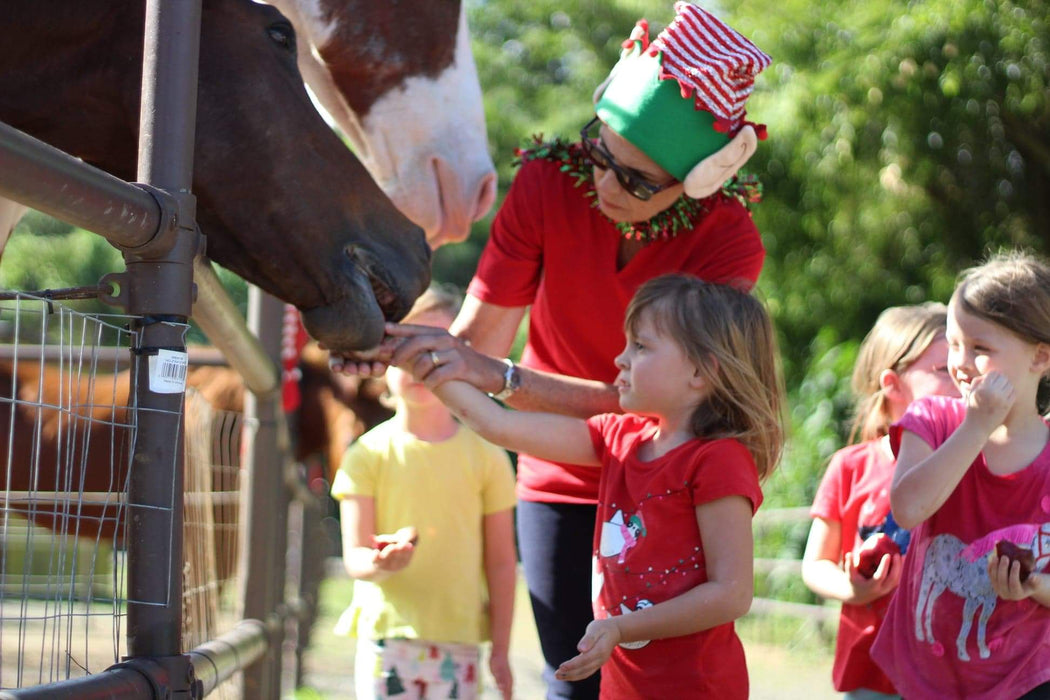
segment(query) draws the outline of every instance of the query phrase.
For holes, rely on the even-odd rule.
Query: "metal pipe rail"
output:
[[[116,246],[127,248],[141,247],[153,239],[161,227],[161,207],[154,195],[75,158],[0,121],[0,195],[16,201],[103,236]]]

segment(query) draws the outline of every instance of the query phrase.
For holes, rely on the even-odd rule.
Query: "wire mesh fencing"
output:
[[[23,688],[96,673],[120,661],[127,652],[125,627],[128,599],[126,544],[129,521],[141,507],[126,498],[138,417],[129,371],[137,342],[126,317],[87,314],[45,298],[19,294],[0,303],[0,639],[0,689]],[[239,446],[244,422],[241,412],[215,406],[193,387],[187,389],[185,407],[185,488],[184,499],[183,637],[187,650],[231,630],[241,618],[238,574],[242,477]],[[236,678],[218,686],[212,697],[236,697]],[[140,604],[167,605],[169,592],[158,589]],[[175,502],[158,508],[170,518]]]

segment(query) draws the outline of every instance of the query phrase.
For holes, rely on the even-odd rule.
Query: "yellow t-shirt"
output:
[[[350,611],[350,634],[363,639],[414,638],[437,642],[480,643],[489,637],[483,562],[482,517],[514,507],[514,477],[507,453],[461,425],[453,437],[438,443],[425,442],[386,421],[360,437],[345,453],[330,492],[338,501],[350,495],[369,496],[375,500],[376,533],[392,533],[404,526],[416,526],[420,538],[409,566],[378,583],[356,580]]]

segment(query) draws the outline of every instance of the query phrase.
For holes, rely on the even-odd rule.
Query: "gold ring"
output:
[[[435,351],[429,351],[429,356],[432,362],[433,366],[437,367],[441,364],[439,359]]]

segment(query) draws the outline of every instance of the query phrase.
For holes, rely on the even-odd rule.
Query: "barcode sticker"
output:
[[[188,362],[188,354],[183,352],[159,349],[156,355],[149,356],[149,387],[150,391],[163,394],[184,392],[185,388]]]

